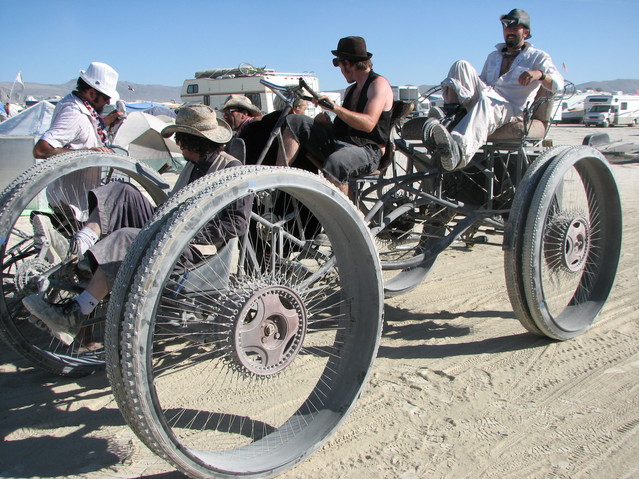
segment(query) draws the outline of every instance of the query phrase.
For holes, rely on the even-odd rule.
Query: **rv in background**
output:
[[[394,100],[398,100],[412,103],[414,106],[412,116],[417,116],[426,115],[430,109],[431,103],[428,98],[420,95],[419,88],[413,85],[404,85],[400,86],[392,86],[394,96]]]
[[[561,107],[562,114],[561,115],[561,122],[563,123],[578,124],[583,123],[585,112],[585,100],[588,96],[592,96],[594,92],[592,91],[579,91],[562,100]],[[599,95],[608,94],[606,93],[599,93]]]
[[[181,100],[186,103],[201,103],[210,106],[215,109],[220,110],[231,94],[244,94],[265,114],[277,109],[274,103],[276,95],[259,81],[263,79],[278,85],[297,85],[301,76],[314,91],[319,92],[319,78],[307,73],[281,73],[265,68],[245,67],[241,65],[237,68],[215,69],[196,71],[194,79],[185,79],[181,92]],[[309,102],[306,114],[312,117],[319,113],[319,109]]]
[[[586,112],[584,116],[584,124],[587,126],[599,126],[606,127],[616,125],[636,125],[639,121],[639,95],[626,95],[619,93],[611,94],[597,94],[588,96],[584,101]]]

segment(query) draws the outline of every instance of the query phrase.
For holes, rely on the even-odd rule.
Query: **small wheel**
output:
[[[589,328],[600,312],[613,286],[620,255],[622,228],[621,204],[617,187],[611,168],[601,153],[590,147],[580,146],[565,151],[553,160],[541,177],[532,199],[525,227],[522,254],[524,292],[532,321],[542,334],[555,339],[564,340],[577,336]]]
[[[45,215],[66,243],[82,224],[70,210],[62,207],[51,208],[48,198],[52,200],[51,191],[62,177],[82,178],[89,189],[109,181],[132,181],[156,203],[166,198],[165,187],[160,177],[147,167],[123,157],[112,154],[82,151],[57,156],[40,163],[28,170],[7,187],[0,198],[0,237],[5,238],[0,250],[2,257],[2,280],[0,284],[0,337],[19,354],[47,371],[64,376],[78,376],[89,374],[104,365],[103,335],[104,321],[104,307],[97,308],[96,315],[83,330],[74,344],[67,346],[52,337],[48,330],[41,322],[30,316],[21,303],[25,296],[39,292],[39,281],[45,277],[50,285],[46,291],[47,298],[53,302],[77,295],[82,288],[73,265],[58,261],[55,256],[45,255],[34,236],[30,220],[30,212]],[[58,205],[70,204],[86,209],[86,189],[66,186],[55,195]]]
[[[146,445],[191,477],[262,477],[285,471],[321,445],[342,421],[360,393],[375,355],[381,330],[383,296],[379,264],[368,229],[349,200],[317,176],[288,168],[242,167],[210,176],[208,187],[195,186],[192,196],[159,225],[149,241],[144,230],[133,245],[129,258],[135,269],[120,269],[108,318],[107,348],[120,351],[107,368],[120,407],[129,424]],[[216,248],[210,247],[209,228],[224,218],[227,206],[246,199],[252,200],[253,208],[246,234]]]

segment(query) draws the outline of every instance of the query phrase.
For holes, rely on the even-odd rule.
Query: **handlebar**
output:
[[[298,86],[283,86],[272,83],[263,79],[259,82],[266,86],[282,99],[288,103],[291,101],[283,94],[283,92],[295,95],[297,97],[305,100],[316,101],[322,106],[331,110],[335,107],[332,103],[325,99],[320,99],[318,94],[308,85],[304,79],[300,77]],[[311,96],[304,95],[304,90],[310,94]]]

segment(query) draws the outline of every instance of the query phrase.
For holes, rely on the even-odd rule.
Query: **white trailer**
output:
[[[196,71],[195,78],[185,80],[181,92],[181,100],[186,103],[200,103],[208,105],[215,109],[220,110],[231,94],[242,94],[247,96],[264,114],[272,112],[277,108],[273,105],[276,95],[259,81],[263,79],[269,82],[280,85],[299,85],[299,78],[303,78],[314,91],[319,92],[319,79],[311,74],[307,73],[282,73],[269,69],[244,68],[215,69]],[[313,116],[321,110],[309,102],[306,115]]]
[[[606,127],[616,125],[636,125],[639,121],[639,95],[627,95],[615,93],[613,94],[598,94],[589,96],[584,100],[586,112],[584,116],[584,124],[587,126],[599,126]]]
[[[573,94],[563,99],[561,105],[561,122],[564,123],[578,124],[583,123],[585,112],[585,100],[588,96],[592,96],[594,92],[592,91],[584,92],[578,91]]]

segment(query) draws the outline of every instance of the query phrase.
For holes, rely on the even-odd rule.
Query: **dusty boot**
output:
[[[440,159],[443,168],[447,171],[451,171],[458,167],[461,160],[461,155],[459,147],[446,128],[441,123],[433,126],[430,132],[432,140],[436,146],[435,151]]]
[[[85,317],[81,312],[79,304],[74,300],[69,300],[63,303],[55,304],[48,303],[38,295],[34,294],[26,297],[22,300],[23,304],[30,313],[42,321],[51,331],[55,337],[67,345],[72,344],[80,329]]]
[[[69,241],[59,232],[54,228],[49,217],[43,214],[33,214],[31,217],[31,222],[34,234],[34,242],[36,247],[40,249],[40,253],[44,259],[53,264],[58,263],[65,258],[69,247]]]

